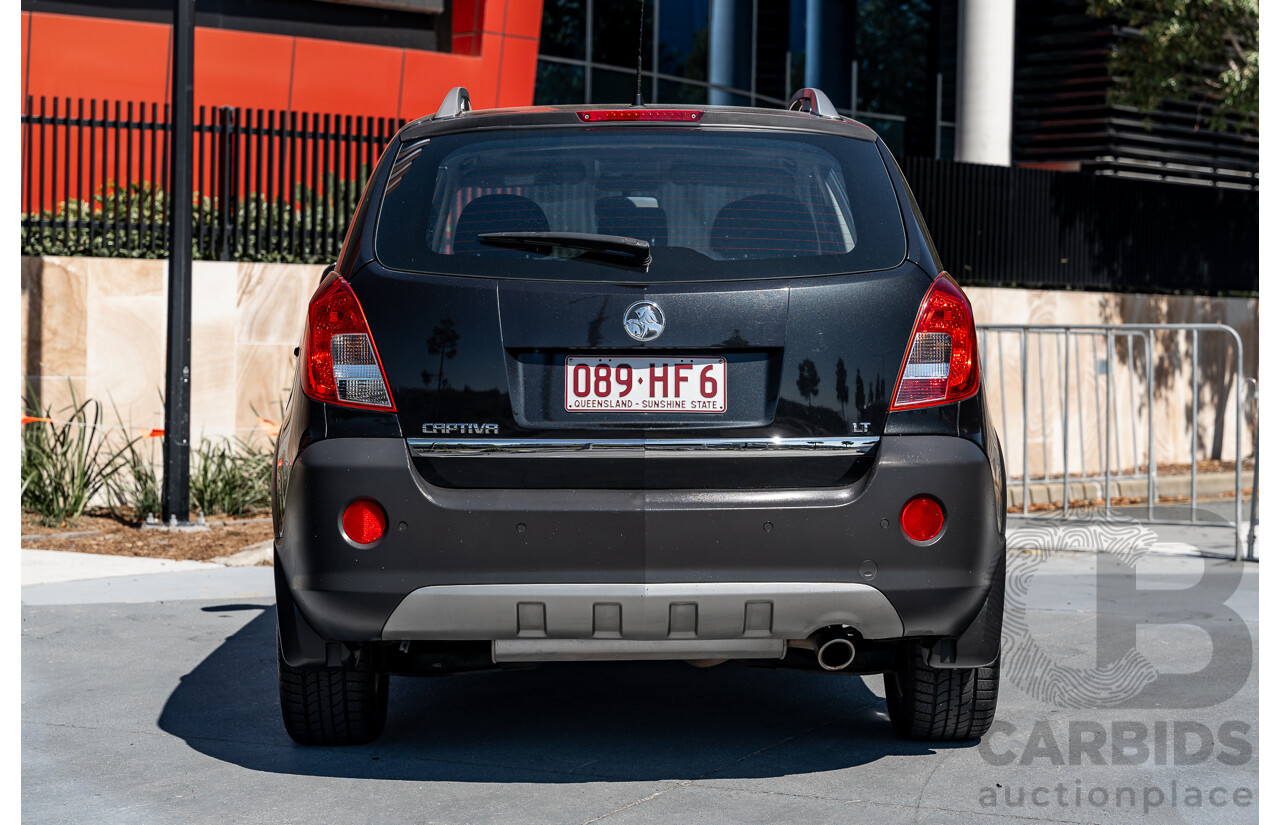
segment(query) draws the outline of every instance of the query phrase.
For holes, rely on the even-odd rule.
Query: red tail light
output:
[[[971,306],[956,282],[944,273],[936,279],[922,302],[909,346],[895,388],[891,411],[950,403],[970,397],[979,389],[979,372],[976,333]]]
[[[386,528],[386,515],[380,506],[372,500],[361,499],[348,506],[342,516],[342,527],[348,538],[358,544],[371,544],[381,538]]]
[[[383,368],[362,308],[347,282],[339,276],[309,305],[303,357],[302,385],[305,393],[317,401],[353,407],[395,411]]]
[[[581,111],[577,115],[582,122],[654,121],[673,121],[698,122],[704,112],[697,110],[682,110],[635,108],[633,109]]]

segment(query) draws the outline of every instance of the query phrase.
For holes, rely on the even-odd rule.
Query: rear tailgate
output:
[[[815,487],[849,483],[870,461],[867,442],[883,433],[889,399],[919,305],[931,279],[912,264],[891,271],[797,280],[649,286],[510,281],[395,273],[369,265],[351,280],[378,344],[403,430],[416,449],[415,464],[428,481],[445,486],[656,489],[679,488]],[[635,365],[633,395],[651,394],[642,366],[718,363],[723,358],[722,411],[570,409],[572,374],[566,364]],[[651,301],[661,307],[666,327],[654,340],[639,342],[625,333],[624,314],[637,301]],[[847,443],[850,449],[796,453],[770,447],[817,441]],[[686,457],[654,447],[684,443],[709,447]],[[514,448],[493,454],[473,446],[495,442]],[[561,445],[559,450],[519,450],[522,446]],[[470,453],[456,454],[458,445],[473,447]]]

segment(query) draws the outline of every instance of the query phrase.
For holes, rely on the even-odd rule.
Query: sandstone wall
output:
[[[43,403],[62,408],[74,394],[102,401],[108,424],[121,424],[140,432],[163,426],[164,345],[167,261],[93,258],[23,258],[22,263],[22,372]],[[193,264],[192,437],[263,437],[258,417],[277,422],[289,387],[307,302],[322,272],[322,266],[208,262]],[[1063,472],[1062,392],[1065,379],[1070,414],[1066,423],[1069,472],[1101,472],[1106,371],[1098,363],[1105,355],[1105,337],[1073,339],[1070,367],[1063,373],[1064,345],[1059,338],[1030,336],[1028,347],[1028,461],[1031,477]],[[968,288],[979,324],[1057,324],[1219,322],[1234,326],[1245,342],[1245,375],[1257,376],[1258,300],[984,288]],[[1157,462],[1186,464],[1190,459],[1191,343],[1188,337],[1161,333],[1155,340],[1154,384]],[[1230,349],[1221,335],[1204,334],[1200,346],[1199,458],[1233,458],[1235,388]],[[1022,383],[1018,334],[987,334],[983,357],[991,412],[1001,430],[1010,476],[1022,473]],[[1132,363],[1122,338],[1113,371],[1112,468],[1132,467],[1146,462],[1146,359],[1141,343],[1136,341]],[[1245,431],[1244,454],[1252,453],[1252,430]]]

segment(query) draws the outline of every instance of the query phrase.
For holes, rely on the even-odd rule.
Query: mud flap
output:
[[[933,645],[922,648],[926,665],[932,668],[972,668],[989,666],[999,657],[1005,600],[1006,557],[1002,546],[997,563],[992,585],[984,604],[971,624],[959,637],[939,639]]]
[[[325,668],[343,666],[350,657],[350,652],[339,642],[329,642],[318,634],[300,613],[288,591],[278,554],[273,558],[276,601],[277,633],[281,656],[288,665],[297,668]]]

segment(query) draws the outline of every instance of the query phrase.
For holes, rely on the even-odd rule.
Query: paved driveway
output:
[[[1107,553],[1012,554],[1009,566],[1023,584],[1006,631],[1005,675],[996,727],[980,745],[939,746],[899,741],[885,718],[881,679],[772,671],[729,664],[702,670],[678,663],[565,664],[500,674],[393,680],[388,732],[374,745],[347,749],[302,749],[286,738],[277,713],[270,570],[197,568],[31,585],[23,589],[23,819],[31,823],[414,823],[863,822],[1248,822],[1257,821],[1257,565],[1150,553],[1128,568]]]

